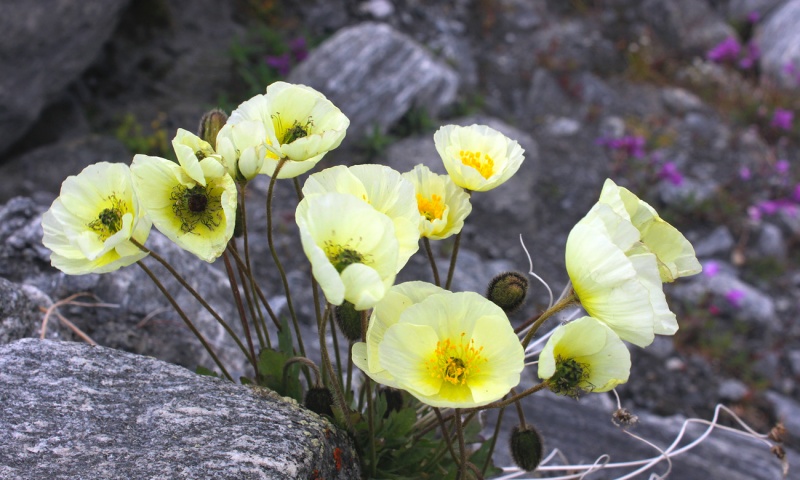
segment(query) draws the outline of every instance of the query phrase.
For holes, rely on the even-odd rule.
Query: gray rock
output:
[[[788,0],[785,4],[774,10],[764,21],[756,36],[756,40],[761,50],[760,65],[763,73],[768,76],[779,81],[787,88],[796,88],[800,82],[797,77],[798,73],[791,75],[784,70],[787,65],[793,65],[795,72],[800,72],[800,31],[797,27],[800,23],[800,0]]]
[[[747,385],[738,380],[732,379],[728,379],[721,382],[718,389],[718,395],[723,400],[736,402],[741,401],[750,391]]]
[[[727,6],[727,15],[730,20],[738,22],[742,22],[747,20],[749,15],[755,12],[762,19],[772,11],[786,2],[786,0],[731,0]]]
[[[92,62],[113,31],[128,0],[91,0],[76,2],[61,0],[45,0],[34,2],[19,0],[4,1],[4,9],[0,24],[0,107],[0,153],[24,134],[50,100],[80,75]]]
[[[116,304],[118,308],[62,307],[61,312],[100,345],[152,356],[194,369],[198,365],[215,368],[213,361],[175,313],[147,275],[136,264],[104,275],[93,274],[77,276],[66,275],[49,266],[49,251],[42,244],[41,215],[47,208],[27,198],[17,197],[0,208],[0,277],[37,288],[55,301],[80,292],[89,292],[106,303]],[[180,249],[154,229],[146,245],[162,256],[181,273],[209,304],[237,331],[238,316],[232,301],[226,275],[213,265],[208,264]],[[144,259],[144,263],[150,267],[212,346],[232,375],[252,374],[245,371],[244,356],[230,337],[209,313],[165,270],[152,259]]]
[[[58,195],[62,182],[70,175],[76,175],[88,165],[103,161],[129,163],[133,156],[120,141],[112,137],[96,135],[89,135],[80,138],[63,141],[55,144],[43,146],[19,156],[0,165],[0,203],[4,203],[16,196],[37,196],[44,199],[49,195]],[[46,165],[48,168],[32,168],[32,165]]]
[[[384,24],[364,23],[340,31],[313,51],[305,61],[292,71],[288,81],[309,85],[322,92],[347,115],[351,122],[345,142],[351,145],[370,133],[375,128],[384,133],[398,120],[412,108],[423,109],[433,116],[454,102],[459,86],[459,78],[453,70],[440,62],[412,39]]]
[[[708,257],[718,255],[727,255],[734,246],[734,239],[729,229],[723,225],[713,228],[712,232],[698,241],[693,242],[695,252],[698,257]]]
[[[140,478],[301,479],[313,478],[348,479],[359,478],[358,459],[349,438],[326,420],[267,390],[252,388],[194,374],[188,370],[150,358],[83,344],[37,340],[22,340],[0,348],[0,476],[9,479],[36,478]]]
[[[694,0],[647,0],[641,3],[640,10],[642,18],[654,29],[664,43],[684,53],[703,54],[711,48],[726,38],[735,35],[734,30],[712,11],[708,3]]]
[[[716,300],[714,304],[722,311],[728,313],[736,318],[766,329],[765,332],[780,333],[781,323],[776,314],[776,307],[775,302],[771,297],[738,278],[735,274],[726,270],[722,270],[710,278],[707,274],[682,283],[673,285],[670,291],[676,298],[696,304],[700,304],[702,300],[712,294]]]
[[[787,255],[787,247],[785,238],[780,228],[774,224],[765,222],[761,224],[758,234],[757,241],[755,248],[755,254],[760,257],[765,257],[783,261]]]
[[[44,314],[39,307],[47,307],[49,303],[53,303],[40,291],[30,286],[21,286],[0,277],[0,329],[0,345],[9,343],[23,338],[34,337],[39,337],[43,322]],[[54,339],[59,339],[65,336],[63,329],[58,319],[53,316],[48,323],[47,338]]]
[[[662,91],[662,100],[666,108],[675,113],[680,114],[684,114],[706,109],[705,106],[700,98],[684,89],[680,88],[668,88]]]

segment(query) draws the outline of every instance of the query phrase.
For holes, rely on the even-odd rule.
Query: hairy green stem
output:
[[[240,205],[242,209],[242,222],[243,242],[247,275],[251,294],[247,294],[246,298],[251,311],[254,311],[253,319],[262,349],[266,341],[267,346],[271,348],[271,342],[263,313],[258,301],[252,302],[251,297],[254,301],[257,295],[256,290],[256,283],[250,258],[249,240],[247,219],[246,200],[246,182],[242,186],[242,191],[240,197],[241,201]],[[235,250],[235,242],[232,242]],[[245,289],[246,294],[248,289]]]
[[[462,232],[462,229],[455,237],[455,241],[453,246],[453,250],[451,256],[448,274],[445,286],[445,289],[449,290],[451,286],[457,260]]]
[[[276,181],[280,171],[288,159],[282,158],[278,163],[270,179],[267,194],[266,204],[267,216],[267,236],[269,248],[276,266],[279,271],[285,292],[286,298],[296,335],[299,349],[301,356],[306,356],[303,342],[298,320],[293,304],[287,276],[278,256],[274,243],[272,231],[272,203],[274,188]]]
[[[147,252],[149,256],[157,261],[172,274],[175,279],[203,306],[225,330],[232,338],[238,346],[246,358],[255,366],[255,359],[250,356],[247,350],[237,335],[230,326],[199,294],[166,260],[155,252],[147,248],[133,238],[129,240],[143,251]]]
[[[258,367],[257,358],[252,340],[249,326],[242,302],[235,276],[226,252],[223,252],[222,256],[226,269],[234,299],[235,301],[245,335],[251,355],[254,360],[253,364],[255,376],[254,381],[257,381],[258,375]]]
[[[523,349],[527,347],[536,332],[543,323],[552,315],[578,302],[578,298],[573,291],[544,312],[543,312],[533,324],[528,332],[521,342]]]

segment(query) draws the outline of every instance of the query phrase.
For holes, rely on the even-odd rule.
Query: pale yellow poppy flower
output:
[[[412,171],[404,173],[403,177],[411,181],[415,188],[418,212],[420,216],[420,236],[436,240],[444,239],[460,232],[463,227],[465,219],[472,210],[469,195],[462,189],[457,186],[448,175],[439,175],[431,172],[429,168],[420,164],[415,167]]]

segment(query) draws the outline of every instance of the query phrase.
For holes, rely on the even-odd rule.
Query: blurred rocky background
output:
[[[67,277],[51,268],[41,241],[40,219],[65,178],[98,161],[130,163],[135,152],[172,157],[170,142],[177,128],[194,130],[201,114],[214,106],[229,111],[277,79],[310,85],[323,92],[352,119],[345,143],[318,165],[382,163],[404,172],[421,162],[443,173],[431,136],[440,124],[486,123],[518,140],[527,153],[520,172],[500,189],[473,196],[473,212],[464,229],[455,289],[482,291],[495,273],[530,268],[518,239],[522,234],[537,273],[559,292],[567,280],[562,256],[568,231],[596,200],[604,179],[610,177],[652,204],[693,242],[705,273],[665,287],[682,329],[674,338],[661,338],[646,350],[634,349],[631,381],[618,389],[624,405],[642,418],[642,434],[666,447],[686,417],[711,418],[718,402],[728,405],[758,431],[768,431],[778,420],[800,435],[800,117],[800,0],[233,0],[7,0],[0,11],[0,342],[39,335],[44,308],[77,293],[88,292],[117,308],[65,305],[58,310],[99,344],[188,366],[213,366],[143,273],[135,266],[102,276]],[[649,454],[609,422],[614,406],[590,396],[567,408],[548,397],[530,399],[528,418],[543,429],[548,448],[559,447],[571,461],[592,462],[602,452],[624,460]],[[780,478],[780,462],[758,443],[729,443],[725,436],[704,453],[675,459],[677,478]],[[314,338],[308,268],[293,227],[294,187],[277,183],[277,239],[309,338]],[[147,245],[167,257],[222,314],[231,317],[236,313],[225,292],[224,268],[199,261],[153,233]],[[244,375],[244,361],[220,328],[188,295],[179,298],[227,360]],[[275,308],[283,312],[282,289],[264,242],[253,241],[255,268]],[[255,238],[264,238],[264,178],[249,190]],[[518,324],[547,305],[547,292],[534,283],[528,305],[511,319]],[[430,279],[427,259],[420,251],[397,280]],[[54,316],[48,322],[47,338],[80,340]],[[790,437],[786,445],[797,473],[799,443]],[[434,246],[444,269],[452,242]],[[179,286],[162,272],[168,288],[181,295]]]

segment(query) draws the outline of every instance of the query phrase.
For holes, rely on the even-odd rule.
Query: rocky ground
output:
[[[799,111],[800,0],[589,0],[559,1],[487,0],[428,1],[350,0],[288,2],[156,0],[11,2],[14,13],[0,20],[0,240],[0,285],[33,322],[32,309],[86,290],[122,307],[113,311],[72,306],[61,310],[101,344],[189,365],[209,363],[176,318],[161,310],[157,293],[140,271],[130,268],[104,276],[64,277],[49,267],[38,221],[65,177],[96,161],[130,162],[133,153],[169,154],[169,141],[178,127],[194,130],[199,115],[214,106],[230,109],[279,77],[316,87],[339,105],[352,121],[345,144],[320,164],[380,162],[404,172],[420,161],[441,172],[431,135],[439,123],[487,123],[519,141],[526,151],[525,167],[503,188],[475,197],[463,238],[455,288],[481,291],[495,272],[529,268],[518,241],[522,233],[538,274],[559,291],[564,284],[563,248],[569,230],[594,202],[608,176],[646,199],[691,239],[706,272],[666,288],[682,328],[674,339],[662,339],[646,350],[635,349],[631,382],[618,389],[626,407],[653,414],[710,417],[717,403],[729,404],[757,429],[767,430],[779,419],[800,433],[800,295],[798,195],[800,122],[790,118]],[[297,292],[307,283],[307,271],[293,229],[293,187],[278,183],[278,239]],[[216,308],[231,309],[217,287],[226,281],[221,267],[197,264],[154,234],[151,242],[208,292]],[[263,244],[255,243],[254,257],[271,299],[282,293]],[[538,311],[548,300],[543,289],[533,288],[531,299],[512,321],[519,322]],[[429,278],[427,262],[420,252],[399,279]],[[266,183],[258,181],[252,188],[253,205],[263,205]],[[729,37],[745,45],[734,54],[716,48]],[[198,310],[212,337],[224,344],[222,332]],[[250,210],[256,235],[263,235],[263,214]],[[301,315],[311,324],[310,300],[300,295]],[[71,334],[55,322],[50,334],[69,339]],[[19,325],[9,339],[34,334]],[[444,242],[439,251],[443,263],[451,244]],[[12,18],[27,18],[27,22],[3,25]]]

